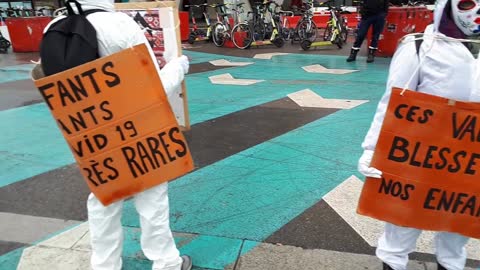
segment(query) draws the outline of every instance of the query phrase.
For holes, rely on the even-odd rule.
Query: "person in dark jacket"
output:
[[[386,16],[388,12],[389,0],[363,0],[360,9],[361,20],[359,26],[357,34],[356,39],[351,50],[349,57],[347,58],[347,62],[351,62],[356,60],[357,55],[370,27],[372,27],[372,39],[369,47],[367,61],[369,63],[373,62],[374,60],[375,53],[377,49],[379,36],[383,30],[384,25]]]

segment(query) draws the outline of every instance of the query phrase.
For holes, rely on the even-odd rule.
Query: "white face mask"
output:
[[[480,11],[480,5],[479,0],[451,0],[452,15],[457,26],[465,35],[470,36],[475,36],[480,35],[480,14],[476,14]]]

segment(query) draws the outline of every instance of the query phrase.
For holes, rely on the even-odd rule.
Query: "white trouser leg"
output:
[[[147,190],[139,194],[134,197],[136,210],[139,214],[142,234],[141,241],[142,250],[147,258],[153,261],[153,270],[179,270],[182,264],[182,260],[179,255],[179,251],[176,247],[170,227],[169,218],[168,184],[165,183]]]
[[[93,270],[120,270],[122,267],[122,261],[121,257],[123,240],[123,232],[121,222],[121,218],[123,201],[116,202],[105,207],[93,194],[89,194],[87,203],[89,227],[90,233],[92,250],[91,265]]]
[[[464,269],[466,263],[467,253],[465,247],[469,239],[469,238],[458,234],[445,232],[440,232],[435,234],[435,251],[438,262],[444,267],[449,270],[460,270]]]
[[[406,270],[408,262],[408,254],[414,251],[416,247],[416,242],[421,232],[421,230],[405,227],[400,227],[386,222],[384,233],[379,240],[376,252],[377,257],[394,269],[397,270]]]

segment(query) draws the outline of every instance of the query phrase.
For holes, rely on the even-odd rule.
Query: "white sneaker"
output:
[[[192,262],[191,258],[187,255],[182,255],[181,257],[183,261],[182,263],[181,270],[191,270],[192,268]]]

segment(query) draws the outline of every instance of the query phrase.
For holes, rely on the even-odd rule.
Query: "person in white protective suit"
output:
[[[83,10],[101,9],[108,12],[98,12],[88,15],[87,18],[96,30],[100,57],[109,55],[139,44],[147,44],[152,58],[158,71],[167,96],[171,96],[175,88],[179,86],[189,68],[189,61],[185,56],[177,57],[170,56],[169,62],[160,70],[156,59],[143,32],[134,20],[127,15],[114,10],[114,0],[77,0]],[[180,255],[176,247],[169,223],[169,205],[166,182],[135,195],[133,199],[140,218],[141,232],[141,247],[146,257],[153,262],[152,270],[188,270],[192,268],[192,263],[190,257]],[[92,247],[91,266],[93,270],[122,270],[122,262],[121,255],[122,251],[123,235],[121,220],[123,201],[116,202],[105,207],[94,195],[90,193],[87,204],[89,227]],[[51,25],[63,17],[59,17],[51,22],[46,29]]]
[[[476,42],[480,33],[480,2],[476,0],[439,0],[434,10],[434,23],[427,27],[423,35],[423,40],[418,49],[413,36],[407,36],[399,45],[392,60],[385,93],[380,101],[371,126],[362,144],[364,151],[358,163],[358,171],[368,177],[381,178],[382,172],[370,166],[390,96],[392,87],[400,87],[447,98],[464,101],[480,101],[480,87],[478,51],[479,47]],[[422,231],[417,229],[402,227],[387,223],[385,227],[385,231],[379,240],[376,254],[384,263],[383,269],[405,270],[408,262],[408,255],[415,250],[417,239]],[[466,261],[466,252],[465,248],[468,238],[458,234],[445,232],[437,232],[435,236],[435,252],[439,269],[459,270],[464,269]]]

